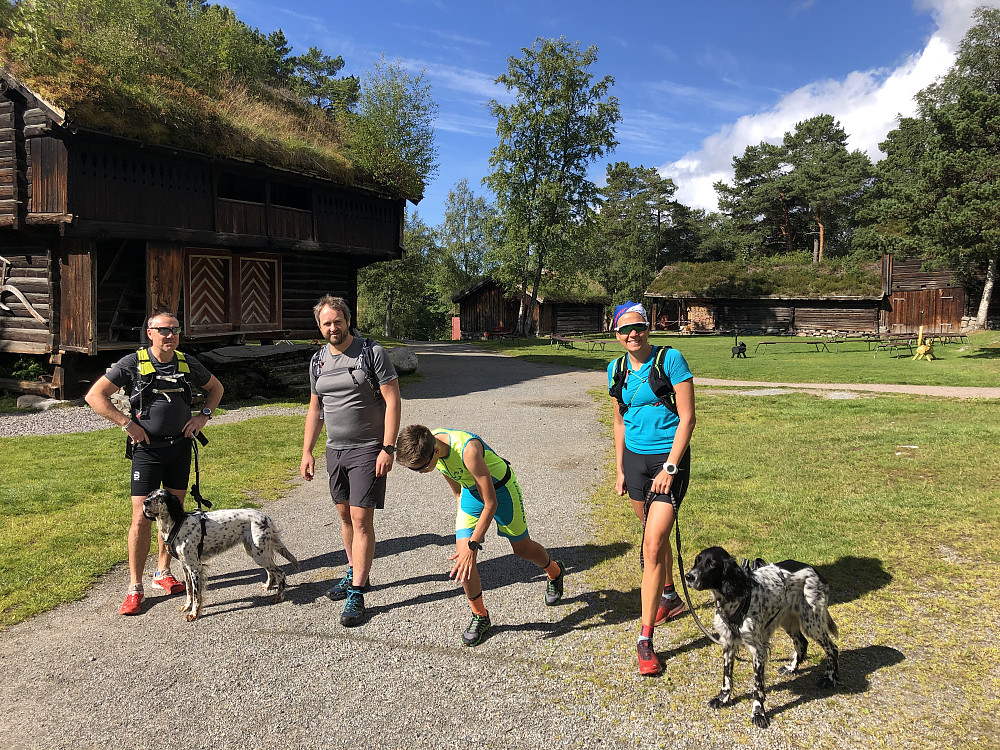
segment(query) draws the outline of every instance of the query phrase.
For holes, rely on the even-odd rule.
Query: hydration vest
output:
[[[190,368],[182,352],[176,350],[177,366],[177,374],[172,376],[164,375],[157,372],[150,358],[148,347],[137,350],[139,380],[135,383],[130,399],[130,407],[141,419],[148,418],[150,407],[156,395],[163,395],[169,403],[172,395],[176,393],[190,407],[192,400],[192,389],[187,377],[190,373]]]
[[[358,360],[358,368],[347,368],[353,379],[353,373],[356,369],[360,369],[365,380],[372,389],[377,399],[381,401],[383,398],[374,365],[374,357],[373,348],[376,342],[368,337],[361,339],[362,347]],[[322,359],[325,346],[314,354],[311,361],[311,369],[317,379],[322,372]]]
[[[657,346],[655,350],[648,380],[648,384],[659,401],[652,406],[663,405],[677,415],[674,391],[670,378],[663,366],[665,355],[670,346]],[[618,403],[620,415],[624,416],[630,406],[623,399],[622,395],[629,372],[628,353],[616,360],[609,393]]]

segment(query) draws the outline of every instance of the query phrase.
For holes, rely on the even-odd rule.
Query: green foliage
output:
[[[361,95],[351,125],[348,141],[355,163],[378,184],[390,187],[400,195],[418,199],[422,196],[424,185],[436,175],[438,167],[433,125],[437,108],[424,72],[412,77],[404,68],[401,61],[387,62],[384,57],[363,77]]]
[[[749,259],[776,252],[792,253],[813,244],[815,261],[829,254],[845,256],[851,249],[851,238],[858,222],[855,216],[870,182],[872,167],[868,157],[859,151],[849,152],[846,147],[847,135],[832,116],[823,114],[798,123],[794,131],[786,133],[780,146],[765,142],[746,148],[742,157],[733,157],[734,185],[721,182],[715,184],[721,208],[732,220],[739,252],[736,258]]]
[[[615,146],[614,127],[620,117],[617,99],[608,94],[615,80],[609,75],[595,82],[589,69],[597,62],[596,46],[581,51],[579,43],[570,43],[562,36],[558,40],[538,38],[531,48],[522,48],[522,56],[508,58],[508,70],[496,80],[517,97],[510,106],[491,100],[490,111],[497,120],[498,143],[490,157],[491,171],[485,181],[497,197],[498,238],[495,275],[504,286],[526,293],[532,302],[520,311],[517,330],[524,332],[544,269],[563,277],[582,268],[580,253],[585,246],[585,232],[597,195],[597,187],[587,178],[589,164]]]
[[[712,298],[739,298],[769,296],[791,297],[856,296],[879,297],[882,293],[880,269],[877,264],[860,264],[847,260],[826,260],[820,263],[813,263],[811,254],[803,253],[763,258],[751,265],[726,261],[694,263],[682,263],[665,267],[648,289],[648,295],[689,295]]]
[[[492,209],[483,196],[475,196],[466,179],[462,179],[449,191],[444,212],[444,219],[437,232],[440,242],[440,247],[435,259],[434,284],[442,301],[447,303],[455,292],[465,288],[487,272],[486,258],[494,244],[489,221]]]
[[[341,55],[334,58],[324,54],[322,50],[311,46],[306,54],[293,59],[294,73],[291,86],[302,98],[315,106],[334,114],[346,112],[357,102],[360,96],[360,83],[357,77],[352,76],[341,79],[335,77],[345,64]]]
[[[32,382],[42,375],[50,374],[50,370],[44,363],[42,357],[33,357],[29,355],[23,355],[15,357],[11,355],[2,355],[0,359],[0,377]]]
[[[415,214],[407,219],[404,231],[405,255],[400,259],[378,263],[359,270],[358,279],[358,326],[365,331],[378,331],[388,338],[431,340],[444,338],[449,329],[450,303],[443,303],[432,282],[433,272],[433,261],[438,252],[435,233]]]

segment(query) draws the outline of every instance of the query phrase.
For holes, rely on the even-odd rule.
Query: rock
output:
[[[388,355],[398,375],[407,375],[416,371],[418,366],[418,359],[416,354],[409,347],[403,346],[388,349]]]

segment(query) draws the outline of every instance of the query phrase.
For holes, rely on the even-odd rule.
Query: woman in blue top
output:
[[[675,402],[662,401],[654,394],[649,382],[658,348],[649,344],[649,325],[645,308],[640,304],[628,302],[617,307],[613,323],[619,342],[625,350],[625,377],[619,400],[615,398],[614,431],[617,472],[616,489],[619,495],[629,494],[636,515],[644,522],[642,549],[644,565],[641,589],[641,633],[637,646],[639,670],[642,675],[658,675],[664,670],[653,649],[652,636],[654,627],[684,612],[684,604],[674,591],[670,532],[689,480],[689,443],[695,424],[693,377],[683,356],[675,349],[668,347],[664,353],[663,368],[673,386]],[[614,391],[616,360],[608,365],[609,388]]]

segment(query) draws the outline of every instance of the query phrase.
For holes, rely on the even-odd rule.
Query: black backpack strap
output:
[[[624,401],[622,395],[627,375],[627,366],[626,359],[627,355],[624,355],[615,361],[615,366],[612,375],[612,382],[608,392],[618,403],[620,416],[624,416],[628,409],[628,405]]]
[[[372,339],[365,337],[362,342],[362,350],[358,360],[359,366],[366,380],[378,399],[383,399],[377,376],[375,372],[373,348],[376,342]]]

